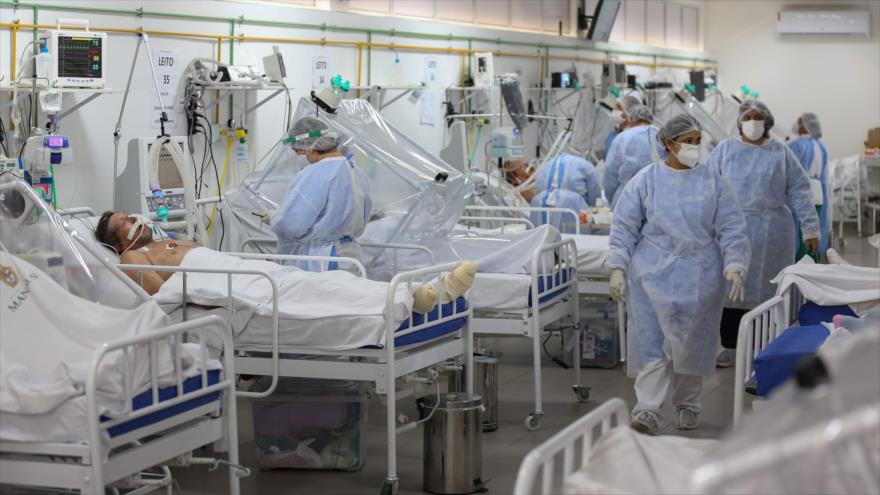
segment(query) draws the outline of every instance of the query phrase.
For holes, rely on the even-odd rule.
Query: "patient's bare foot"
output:
[[[440,285],[442,292],[440,296],[441,303],[447,303],[461,296],[472,286],[476,270],[475,264],[469,261],[461,262],[461,264],[443,279]],[[413,294],[414,301],[413,308],[416,312],[424,313],[429,311],[434,307],[437,300],[437,287],[432,283],[428,283],[418,288]]]

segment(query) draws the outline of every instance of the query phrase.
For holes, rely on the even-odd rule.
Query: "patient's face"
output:
[[[116,247],[124,249],[129,246],[129,242],[127,238],[129,231],[137,220],[126,212],[112,214],[108,222],[108,228],[117,235],[116,237],[121,245]],[[152,241],[152,231],[148,226],[144,226],[140,231],[135,233],[135,237],[131,240],[136,244],[145,243]]]

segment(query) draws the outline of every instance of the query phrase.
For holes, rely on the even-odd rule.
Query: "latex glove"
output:
[[[613,300],[617,302],[623,301],[625,298],[626,284],[624,272],[619,269],[613,269],[611,272],[611,277],[609,287],[609,292]]]
[[[805,239],[804,242],[809,250],[812,256],[815,257],[819,250],[819,240],[816,238],[811,238],[809,239]]]
[[[744,282],[740,272],[728,270],[724,272],[725,279],[731,283],[731,290],[729,296],[729,300],[736,302],[736,301],[743,302],[745,295]]]
[[[269,210],[264,213],[261,217],[261,222],[265,224],[269,225],[271,221],[271,219],[276,212],[276,210]]]

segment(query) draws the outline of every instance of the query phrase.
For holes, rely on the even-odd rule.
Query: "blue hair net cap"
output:
[[[699,122],[693,116],[686,114],[679,114],[667,121],[657,133],[657,140],[662,145],[667,140],[673,140],[677,137],[688,132],[695,131],[702,132],[702,128]]]
[[[822,137],[821,125],[817,114],[811,112],[807,112],[802,114],[800,118],[802,122],[804,127],[807,131],[812,137],[817,139]]]
[[[759,100],[746,100],[740,105],[738,115],[738,125],[741,130],[741,120],[743,115],[747,112],[754,109],[758,110],[762,114],[763,120],[765,123],[765,135],[775,125],[775,118],[767,106]]]
[[[647,106],[641,105],[630,107],[627,111],[628,120],[633,122],[643,120],[649,122],[653,122],[654,116],[652,111]]]

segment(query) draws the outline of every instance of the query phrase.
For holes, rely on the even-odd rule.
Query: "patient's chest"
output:
[[[152,243],[147,254],[152,264],[163,266],[179,266],[187,253],[191,250],[200,246],[196,243],[191,241],[171,240]],[[166,274],[160,274],[166,279],[171,276],[171,272]]]

